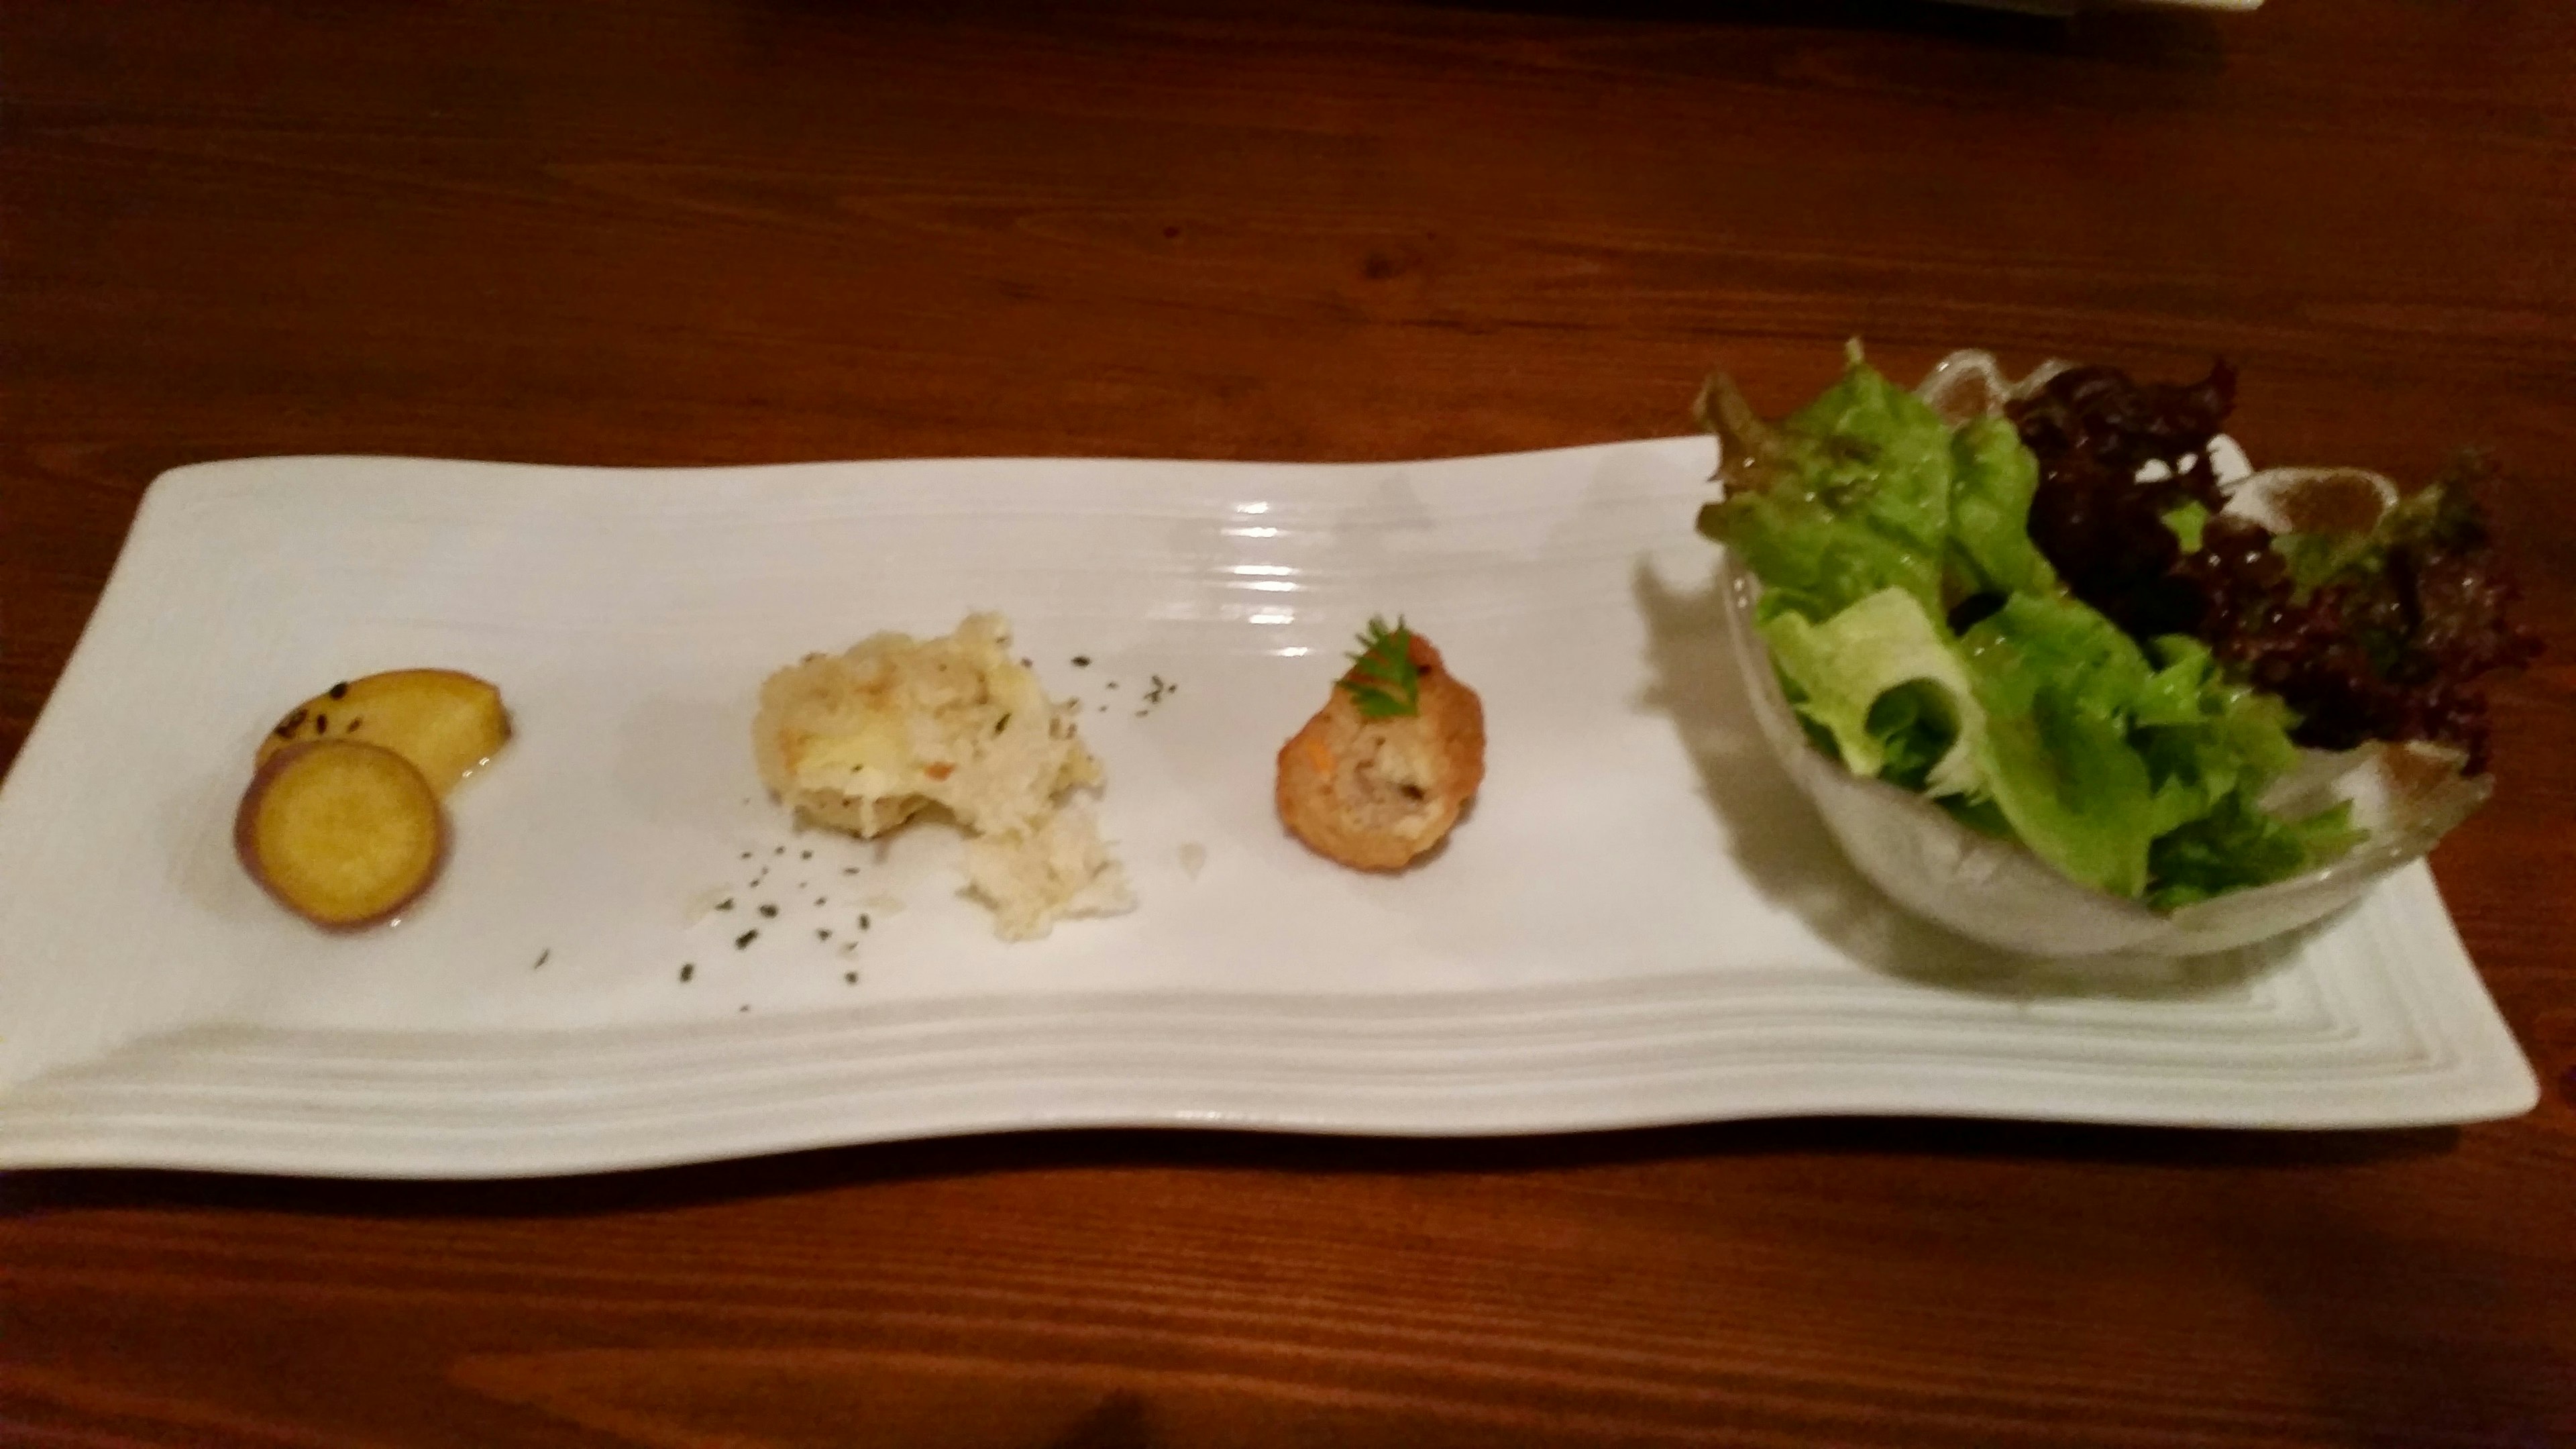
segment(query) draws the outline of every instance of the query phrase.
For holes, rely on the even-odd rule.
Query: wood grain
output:
[[[893,1146],[601,1179],[469,1186],[330,1184],[136,1174],[0,1176],[0,1441],[44,1445],[1808,1445],[2541,1445],[2576,1442],[2576,604],[2576,268],[2576,10],[2549,0],[2280,0],[2252,17],[2104,14],[2068,24],[1896,3],[840,5],[814,0],[643,0],[619,6],[36,3],[0,7],[0,761],[14,756],[100,590],[142,486],[170,465],[261,452],[382,452],[624,465],[1010,452],[1362,460],[1669,434],[1713,361],[1781,407],[1824,380],[1849,334],[1898,371],[1964,343],[2174,370],[2226,353],[2247,376],[2237,430],[2264,457],[2352,461],[2418,477],[2463,442],[2491,449],[2513,478],[2493,499],[2552,654],[2498,694],[2499,799],[2436,856],[2460,928],[2548,1086],[2533,1116],[2455,1131],[2304,1138],[1929,1123],[1799,1122],[1481,1144],[1106,1133]]]

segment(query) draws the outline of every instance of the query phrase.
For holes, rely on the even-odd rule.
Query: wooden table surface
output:
[[[2560,0],[2279,0],[2256,15],[2110,14],[2071,24],[1909,5],[1467,3],[866,6],[810,0],[645,0],[617,5],[23,1],[0,7],[0,751],[13,757],[94,602],[143,486],[163,468],[231,455],[348,452],[645,465],[1005,452],[1340,460],[1471,453],[1670,434],[1714,361],[1778,409],[1826,381],[1849,334],[1903,372],[1960,343],[2178,372],[2223,351],[2246,376],[2236,430],[2262,457],[2350,461],[2420,478],[2459,443],[2489,447],[2513,475],[2492,500],[2552,654],[2497,694],[2499,799],[2435,856],[2457,922],[2545,1085],[2533,1115],[2459,1130],[2278,1136],[1823,1120],[1460,1144],[1092,1132],[904,1145],[594,1179],[425,1187],[101,1172],[0,1175],[0,1443],[43,1445],[1575,1445],[2513,1445],[2576,1444],[2576,451],[2576,9]]]

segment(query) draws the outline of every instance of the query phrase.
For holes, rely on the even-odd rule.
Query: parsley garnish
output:
[[[1401,618],[1391,631],[1380,617],[1372,617],[1366,631],[1358,637],[1363,648],[1351,656],[1352,668],[1336,685],[1350,694],[1361,715],[1372,719],[1417,715],[1419,711],[1419,671],[1411,657],[1413,637]]]

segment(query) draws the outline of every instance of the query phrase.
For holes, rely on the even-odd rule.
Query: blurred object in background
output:
[[[2251,11],[2259,8],[2264,0],[1948,0],[1952,3],[1983,8],[2052,16],[2068,16],[2081,9],[2124,8],[2142,5],[2173,6],[2216,11]]]

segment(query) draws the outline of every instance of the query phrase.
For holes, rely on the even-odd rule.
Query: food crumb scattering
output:
[[[1103,771],[1076,733],[1073,707],[1050,701],[1036,677],[1010,653],[1010,625],[997,613],[970,614],[949,636],[924,640],[882,632],[837,655],[815,654],[769,677],[753,729],[755,757],[765,784],[804,821],[878,839],[924,813],[943,814],[968,834],[965,865],[971,891],[995,912],[997,933],[1009,941],[1043,937],[1060,918],[1118,914],[1135,903],[1122,868],[1109,852],[1092,811],[1074,792],[1103,783]],[[871,898],[870,908],[888,914],[901,903]]]

